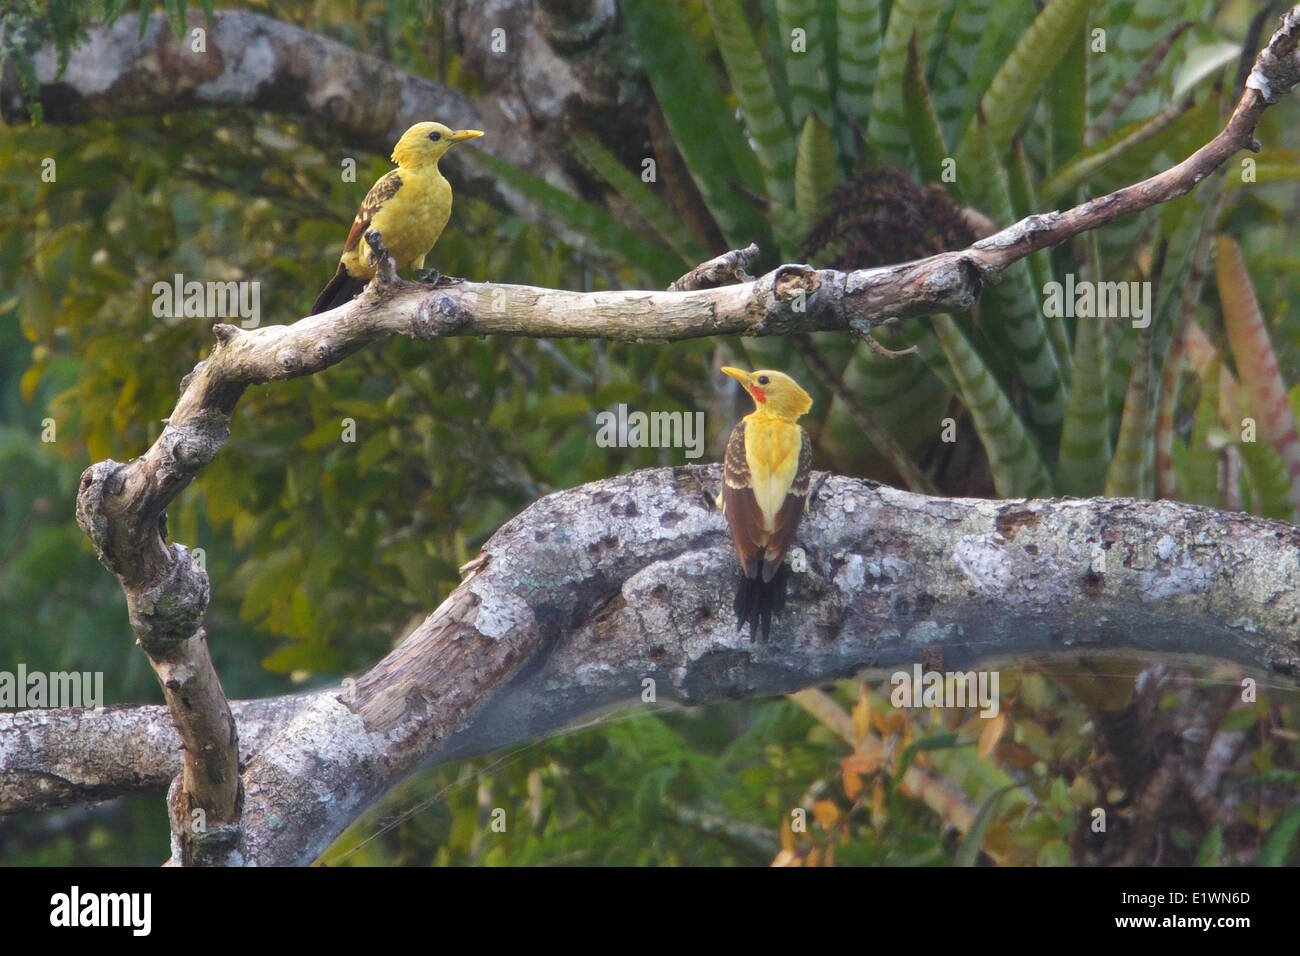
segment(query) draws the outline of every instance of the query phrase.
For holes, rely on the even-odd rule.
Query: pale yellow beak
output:
[[[452,142],[458,142],[483,136],[485,132],[477,130],[467,130],[454,131],[448,138]]]
[[[721,371],[739,382],[747,388],[749,384],[749,373],[737,368],[731,367],[721,367]]]

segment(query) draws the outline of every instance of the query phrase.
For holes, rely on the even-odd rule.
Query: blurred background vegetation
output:
[[[713,383],[721,361],[784,368],[811,387],[817,464],[927,492],[987,496],[1158,495],[1294,521],[1300,486],[1282,458],[1296,431],[1291,407],[1257,405],[1261,380],[1284,391],[1300,379],[1296,317],[1297,104],[1288,99],[1265,115],[1252,178],[1235,161],[1189,196],[1016,264],[973,313],[911,320],[879,336],[920,354],[891,362],[844,334],[647,346],[566,340],[392,339],[316,376],[249,391],[234,416],[231,441],[169,513],[173,539],[204,550],[214,589],[207,630],[227,694],[252,698],[334,683],[379,659],[457,584],[457,570],[501,523],[541,495],[634,468],[681,462],[679,450],[598,448],[594,415],[620,402],[659,411],[707,409],[713,451],[740,410]],[[647,124],[670,135],[656,143],[601,140],[601,129],[575,129],[571,144],[593,194],[575,198],[489,156],[480,160],[589,242],[577,249],[512,214],[461,194],[432,264],[452,276],[571,289],[661,287],[705,257],[758,241],[766,268],[788,259],[847,269],[896,262],[967,244],[987,219],[999,226],[1137,181],[1180,160],[1218,131],[1281,7],[1225,0],[1055,0],[1041,5],[985,0],[619,0],[630,75],[643,68]],[[847,682],[783,698],[684,709],[635,707],[556,737],[416,775],[350,829],[324,857],[329,864],[900,864],[1293,863],[1299,860],[1300,721],[1293,696],[1263,682],[1256,703],[1241,703],[1239,671],[1208,663],[1095,660],[1004,666],[1001,717],[893,709],[883,681]],[[157,437],[181,379],[211,346],[210,321],[153,317],[151,285],[172,276],[260,281],[264,323],[297,320],[328,276],[358,200],[389,164],[281,114],[211,109],[65,127],[36,122],[0,128],[0,667],[104,671],[107,703],[160,701],[148,663],[132,646],[121,589],[98,564],[72,517],[77,477],[94,460],[132,458]],[[479,88],[441,2],[235,3],[304,27],[471,94]],[[166,818],[161,795],[0,820],[0,862],[155,864],[166,852]],[[27,1],[0,12],[7,68],[31,78],[32,50],[48,41],[66,50],[89,21],[135,15],[137,4]],[[1045,284],[1066,278],[1153,283],[1151,326],[1045,316]],[[1196,788],[1211,741],[1233,754],[1208,794]],[[505,807],[513,824],[501,835],[486,826],[492,807]],[[1276,369],[1242,345],[1271,338]],[[357,155],[357,183],[340,183],[338,163]],[[791,832],[790,809],[810,808],[808,832]],[[654,155],[662,175],[644,183],[640,158]],[[338,442],[342,419],[357,421],[357,443]],[[39,177],[43,158],[58,158],[58,183]],[[1242,440],[1242,416],[1258,421],[1259,441]],[[1108,811],[1105,834],[1089,827],[1096,807]],[[44,419],[56,423],[57,441],[40,440]],[[939,440],[950,417],[959,440]],[[178,27],[186,5],[166,4]]]

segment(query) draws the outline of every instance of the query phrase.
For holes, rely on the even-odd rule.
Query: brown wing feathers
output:
[[[788,493],[773,522],[773,529],[765,550],[762,577],[765,582],[771,581],[782,563],[805,511],[811,471],[812,459],[811,443],[807,431],[801,428],[800,454],[796,473]]]
[[[751,488],[749,471],[745,449],[745,424],[742,420],[733,430],[727,444],[724,461],[723,503],[726,516],[744,575],[748,578],[757,578],[763,560],[765,532],[763,518]]]
[[[344,245],[344,252],[354,249],[368,228],[375,214],[385,202],[397,193],[402,184],[399,172],[394,169],[380,178],[367,194],[355,218]]]
[[[357,245],[370,225],[376,212],[382,207],[383,203],[395,195],[401,186],[401,179],[397,170],[393,170],[378,180],[365,197],[350,229],[344,248],[345,254]],[[349,274],[344,263],[340,261],[335,275],[318,296],[309,314],[314,315],[333,309],[349,301],[360,293],[366,284],[366,280]]]
[[[806,431],[801,429],[799,462],[789,491],[773,522],[773,531],[767,532],[764,517],[753,492],[745,447],[745,424],[742,420],[733,430],[728,442],[724,459],[723,505],[744,576],[737,591],[734,604],[738,627],[750,622],[751,640],[755,639],[761,626],[764,641],[768,637],[772,615],[780,613],[784,605],[787,580],[784,558],[805,511],[812,461],[811,445]]]

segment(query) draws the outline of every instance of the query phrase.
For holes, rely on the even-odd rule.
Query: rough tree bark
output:
[[[577,3],[508,0],[492,4],[449,5],[448,27],[483,89],[476,99],[318,34],[247,10],[217,10],[210,25],[197,10],[189,16],[190,27],[206,29],[204,52],[193,52],[189,35],[178,42],[163,13],[152,14],[141,37],[136,16],[124,15],[108,27],[92,27],[87,41],[72,50],[65,73],[58,75],[56,50],[46,47],[35,57],[45,122],[59,124],[214,107],[257,109],[299,116],[334,137],[386,155],[400,134],[414,122],[435,118],[455,127],[488,129],[502,133],[484,138],[482,148],[572,194],[598,195],[607,188],[591,175],[571,144],[572,128],[601,129],[628,159],[650,154],[650,132],[644,120],[653,97],[619,25],[613,0]],[[451,152],[442,166],[458,189],[543,224],[574,246],[588,247],[588,241],[541,211],[526,197],[503,183],[466,152]],[[30,105],[14,65],[8,64],[0,81],[0,118],[11,124],[28,121]],[[510,56],[491,53],[492,30],[502,28]]]
[[[1300,673],[1300,530],[1289,524],[1169,502],[1127,500],[991,501],[926,497],[854,479],[831,477],[822,485],[800,532],[789,612],[775,624],[771,643],[755,644],[736,631],[729,605],[737,573],[724,519],[712,506],[718,466],[645,470],[546,497],[504,526],[466,569],[464,582],[406,641],[353,684],[307,699],[251,759],[244,775],[243,841],[227,862],[247,864],[305,864],[313,859],[374,800],[416,767],[464,757],[543,734],[594,710],[640,698],[645,678],[656,680],[658,697],[690,704],[787,692],[868,669],[892,670],[941,655],[944,669],[963,670],[1007,660],[1130,649],[1236,660],[1246,673],[1292,685]],[[0,718],[0,764],[8,781],[7,808],[54,803],[40,776],[61,772],[16,732],[34,722],[27,714]],[[122,734],[161,764],[172,741],[159,729],[157,708],[130,722],[120,710],[100,733]],[[46,741],[65,739],[82,716],[61,712],[41,716]],[[104,769],[94,786],[125,789],[129,765]]]
[[[467,283],[433,288],[398,282],[387,258],[365,296],[327,315],[249,332],[217,325],[218,346],[191,374],[160,439],[131,463],[101,462],[82,475],[78,519],[128,594],[133,625],[158,671],[186,748],[182,796],[236,803],[213,839],[178,840],[175,862],[307,863],[384,790],[415,767],[526,738],[594,708],[635,697],[650,677],[663,695],[686,703],[794,690],[833,676],[908,663],[938,649],[954,670],[1010,655],[1070,653],[1119,646],[1220,657],[1292,677],[1300,670],[1300,531],[1290,525],[1163,502],[1118,500],[989,502],[926,498],[839,477],[826,481],[801,532],[792,609],[770,645],[751,646],[724,613],[735,573],[722,522],[707,500],[717,483],[717,468],[648,471],[544,498],[500,530],[464,572],[464,582],[407,640],[352,685],[313,698],[255,754],[242,776],[242,814],[228,770],[238,759],[231,715],[207,657],[201,626],[208,582],[180,545],[166,544],[165,509],[227,440],[230,414],[246,386],[316,372],[384,335],[511,334],[667,340],[723,333],[771,334],[828,329],[866,330],[887,317],[961,310],[1014,260],[1118,217],[1185,194],[1239,148],[1258,148],[1253,135],[1259,116],[1300,80],[1300,8],[1296,8],[1262,53],[1222,134],[1166,173],[1063,212],[1033,216],[963,250],[904,265],[847,273],[788,264],[754,281],[702,291],[583,294]],[[5,741],[4,767],[18,749]]]

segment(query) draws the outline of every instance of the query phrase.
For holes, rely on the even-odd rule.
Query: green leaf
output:
[[[875,152],[891,165],[905,167],[910,163],[910,139],[906,125],[903,95],[903,80],[906,70],[908,46],[914,39],[918,50],[929,51],[934,28],[943,5],[942,0],[894,0],[884,36],[868,121],[868,138]]]
[[[1105,319],[1100,317],[1077,318],[1073,356],[1073,369],[1058,458],[1057,483],[1060,494],[1086,496],[1099,494],[1103,490],[1111,457],[1106,372]],[[1099,255],[1094,233],[1089,233],[1086,239],[1089,250],[1089,268],[1087,279],[1100,281]]]
[[[911,144],[917,159],[921,181],[932,183],[941,181],[944,160],[948,155],[943,136],[922,68],[914,36],[909,43],[903,85],[904,113]]]
[[[790,94],[789,110],[792,128],[799,128],[814,109],[822,116],[830,116],[830,101],[826,84],[830,62],[828,38],[822,37],[822,18],[819,0],[777,0],[776,6],[779,34],[778,48],[782,51]],[[804,30],[804,52],[794,52],[792,37],[795,29]]]
[[[835,154],[830,128],[814,113],[810,113],[805,120],[799,143],[795,169],[795,207],[802,232],[806,232],[826,214],[826,198],[837,181]]]
[[[1222,859],[1223,843],[1223,834],[1221,826],[1216,825],[1206,834],[1193,865],[1199,867],[1218,867]]]
[[[977,863],[981,847],[988,829],[995,817],[997,805],[1003,795],[1016,788],[1018,784],[1012,784],[1003,787],[991,794],[980,807],[954,858],[954,866],[971,867]]]
[[[987,125],[991,153],[981,153],[981,141],[977,126],[978,115],[970,120],[957,152],[959,168],[984,161],[990,156],[1001,156],[1041,88],[1055,66],[1066,54],[1070,43],[1085,21],[1092,0],[1051,0],[1021,36],[980,101],[980,110]]]
[[[766,194],[772,202],[789,210],[793,208],[793,179],[795,139],[786,114],[776,96],[771,77],[737,0],[705,0],[719,48],[750,135],[766,186]]]
[[[1104,493],[1106,497],[1148,497],[1148,476],[1144,474],[1147,444],[1154,440],[1148,426],[1150,416],[1151,366],[1151,329],[1147,328],[1140,337],[1137,350],[1131,366],[1129,384],[1125,397],[1120,429],[1106,482]]]
[[[595,170],[655,231],[678,255],[688,265],[693,266],[707,258],[702,247],[681,221],[642,178],[628,170],[616,157],[590,136],[578,132],[571,140]]]
[[[552,186],[539,177],[519,169],[483,151],[478,151],[474,160],[481,163],[498,178],[527,197],[570,228],[591,240],[599,249],[617,253],[630,266],[641,270],[661,285],[671,282],[680,271],[680,261],[668,249],[641,236],[619,223],[601,209]]]
[[[1089,30],[1083,29],[1078,32],[1067,48],[1066,54],[1056,66],[1052,76],[1047,83],[1047,93],[1050,110],[1049,143],[1050,156],[1049,169],[1056,169],[1083,150],[1088,119],[1087,96],[1089,69]],[[1046,195],[1046,191],[1041,185],[1038,191],[1040,198]]]
[[[1066,397],[1061,369],[1047,334],[1046,325],[1028,263],[1022,260],[1011,264],[998,284],[987,287],[982,298],[981,315],[991,328],[993,337],[1009,349],[1016,371],[1025,384],[1031,418],[1036,425],[1045,430],[1048,447],[1054,446],[1064,417]],[[994,155],[988,133],[977,119],[975,139],[982,147],[978,164],[957,167],[970,179],[965,197],[979,205],[999,224],[1005,225],[1015,221],[1008,176],[1002,164]]]
[[[872,96],[881,50],[882,37],[880,0],[836,0],[836,28],[839,40],[836,67],[838,72],[837,103],[840,115],[850,131],[855,126],[865,134],[867,128]]]
[[[1256,860],[1257,866],[1283,866],[1292,860],[1291,849],[1296,840],[1296,836],[1300,829],[1300,803],[1290,807],[1279,822],[1271,830]]]
[[[628,19],[629,35],[633,37],[674,141],[710,211],[731,248],[742,248],[753,241],[763,245],[770,237],[769,228],[751,201],[732,187],[735,183],[756,194],[763,192],[763,176],[757,162],[698,43],[675,4],[668,8],[658,0],[621,0],[620,11]]]
[[[1033,440],[994,376],[949,315],[932,316],[933,326],[947,356],[964,402],[970,411],[977,431],[989,457],[990,468],[998,495],[1004,498],[1050,496],[1052,483]]]
[[[1241,441],[1235,443],[1241,454],[1245,473],[1252,492],[1250,511],[1261,516],[1289,521],[1295,520],[1295,507],[1291,497],[1291,482],[1285,464],[1274,448],[1266,442],[1260,441],[1251,442]]]
[[[1202,377],[1200,394],[1194,420],[1185,469],[1179,476],[1180,498],[1189,503],[1217,507],[1219,503],[1218,486],[1218,451],[1210,446],[1211,431],[1217,428],[1219,423],[1219,402],[1221,363],[1217,358],[1210,363]]]
[[[989,14],[994,0],[957,0],[935,73],[933,95],[936,114],[945,134],[945,141],[955,142],[960,133],[960,123],[970,103],[971,73],[976,57],[989,25]]]

